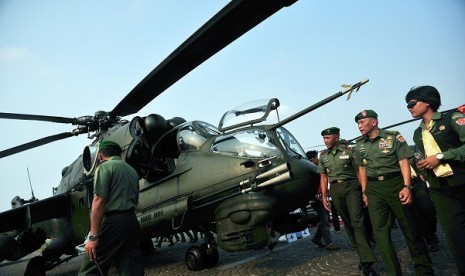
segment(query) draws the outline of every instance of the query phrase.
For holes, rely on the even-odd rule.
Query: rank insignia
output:
[[[404,137],[400,134],[399,133],[396,137],[398,141],[402,143],[406,141],[405,140]]]

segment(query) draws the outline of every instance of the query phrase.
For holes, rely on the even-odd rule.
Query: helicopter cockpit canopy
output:
[[[192,122],[188,122],[181,126],[180,127],[177,136],[178,145],[180,150],[181,151],[198,150],[209,137],[219,135],[219,132],[217,128],[207,123],[199,121],[194,121]]]
[[[257,124],[266,120],[272,110],[277,110],[280,104],[278,99],[272,98],[273,99],[259,100],[246,103],[235,108],[227,112],[222,116],[218,129],[223,132],[243,126]]]
[[[229,134],[225,134],[217,137],[213,142],[211,148],[212,152],[224,155],[248,158],[267,158],[281,155],[280,150],[279,150],[273,137],[269,137],[262,129],[257,128],[255,129],[250,129]]]

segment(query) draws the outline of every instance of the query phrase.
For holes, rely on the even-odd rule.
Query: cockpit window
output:
[[[305,157],[305,153],[304,151],[298,142],[292,135],[292,134],[282,127],[280,127],[276,129],[276,130],[281,142],[289,155],[291,156],[298,157],[298,158]]]
[[[212,144],[211,151],[217,153],[225,155],[242,157],[247,158],[266,158],[280,155],[280,152],[274,143],[273,138],[268,136],[263,130],[257,129],[249,129],[249,130],[237,132],[230,134],[222,135],[216,138]]]
[[[196,124],[204,133],[210,136],[215,136],[220,134],[217,128],[212,125],[209,124],[204,122],[197,121]]]
[[[182,126],[181,126],[177,136],[178,140],[179,147],[181,151],[198,150],[209,137],[218,135],[219,133],[216,127],[204,122],[196,121],[186,123]]]

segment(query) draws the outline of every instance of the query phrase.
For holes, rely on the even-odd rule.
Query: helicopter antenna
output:
[[[27,168],[28,177],[31,190],[32,196],[31,200],[32,202],[36,200],[36,198],[35,198],[33,190],[30,176],[29,169]]]

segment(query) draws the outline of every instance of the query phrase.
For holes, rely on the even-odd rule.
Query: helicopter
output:
[[[76,126],[75,130],[46,137],[0,152],[2,158],[49,143],[83,134],[94,140],[75,161],[62,170],[62,179],[50,198],[25,200],[18,197],[13,200],[14,209],[0,213],[0,261],[20,259],[41,247],[47,238],[52,239],[40,254],[47,269],[51,269],[77,255],[75,247],[83,242],[90,228],[89,214],[93,195],[92,190],[93,174],[97,166],[96,151],[101,140],[111,140],[120,144],[123,149],[122,157],[135,168],[141,178],[139,204],[136,210],[142,232],[141,242],[148,247],[153,246],[151,238],[193,229],[197,229],[205,234],[205,242],[200,246],[191,246],[186,253],[186,265],[193,271],[216,265],[219,257],[217,246],[227,251],[242,251],[272,246],[270,229],[282,233],[295,232],[306,228],[305,217],[288,214],[308,202],[312,189],[319,185],[315,166],[308,161],[300,145],[284,125],[342,95],[359,89],[367,80],[348,86],[333,96],[275,124],[264,124],[271,113],[278,113],[279,99],[270,99],[226,112],[217,127],[202,121],[187,121],[179,116],[167,119],[155,113],[125,121],[125,116],[134,114],[185,75],[240,36],[282,8],[289,6],[296,1],[268,1],[236,0],[229,3],[163,61],[109,112],[97,111],[95,115],[76,118],[26,114],[0,113],[1,119],[29,120],[71,124]],[[62,259],[61,255],[70,255]]]

